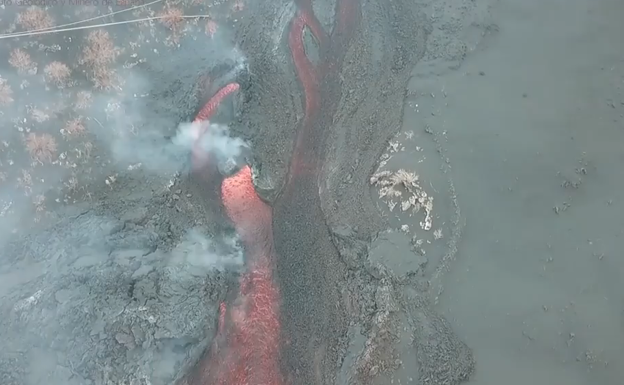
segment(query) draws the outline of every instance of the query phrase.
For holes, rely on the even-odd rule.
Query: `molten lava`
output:
[[[255,193],[250,166],[245,166],[234,175],[223,180],[221,187],[221,198],[224,209],[242,239],[247,257],[246,271],[240,278],[237,298],[230,304],[221,303],[218,329],[209,353],[189,381],[190,385],[285,385],[291,376],[283,373],[280,364],[280,294],[274,278],[276,258],[273,240],[272,209]],[[302,87],[305,99],[305,112],[294,148],[286,186],[288,187],[291,174],[306,171],[316,171],[318,161],[306,147],[322,97],[321,80],[327,73],[338,70],[338,63],[344,54],[345,42],[353,25],[354,8],[359,0],[338,0],[336,23],[332,36],[328,37],[313,13],[311,0],[297,1],[298,10],[290,26],[288,41],[296,71]],[[198,113],[195,122],[206,121],[210,119],[223,99],[240,88],[238,84],[230,83],[218,91]],[[304,50],[303,33],[306,26],[312,32],[319,46],[321,61],[315,65],[309,60]],[[204,167],[205,163],[201,149],[197,145],[193,152],[193,163],[196,168]],[[198,140],[205,132],[207,125],[203,125],[195,135]]]

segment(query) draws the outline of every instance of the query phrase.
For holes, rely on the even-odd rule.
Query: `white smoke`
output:
[[[199,151],[204,155],[209,154],[215,158],[219,166],[221,172],[228,174],[239,162],[245,150],[249,148],[249,144],[240,138],[231,136],[229,130],[228,126],[221,124],[211,124],[207,122],[180,123],[177,135],[173,139],[173,143],[180,148],[190,150]]]
[[[188,167],[189,155],[193,152],[201,152],[202,156],[211,155],[216,161],[221,172],[228,174],[239,162],[244,151],[250,147],[243,139],[230,135],[229,126],[221,124],[211,124],[207,122],[180,123],[176,134],[171,140],[164,138],[162,134],[154,131],[147,131],[134,138],[124,137],[112,139],[111,148],[114,159],[122,164],[135,164],[140,163],[144,169],[158,174],[179,172]],[[200,136],[201,131],[205,133]]]
[[[237,237],[224,238],[217,242],[211,237],[203,233],[198,229],[190,229],[185,238],[172,252],[172,262],[175,264],[183,264],[199,270],[203,273],[207,273],[213,271],[230,271],[240,269],[244,264],[244,259],[243,252]]]

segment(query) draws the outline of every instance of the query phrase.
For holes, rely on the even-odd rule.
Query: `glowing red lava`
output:
[[[289,377],[283,373],[280,367],[280,295],[274,279],[274,270],[276,261],[275,248],[273,243],[272,210],[256,193],[253,185],[250,166],[244,166],[239,172],[221,182],[221,199],[225,211],[242,239],[247,257],[246,272],[240,277],[238,297],[230,304],[221,304],[218,329],[209,353],[189,383],[193,385],[285,385]],[[305,97],[305,113],[293,152],[289,176],[295,171],[300,172],[311,159],[303,154],[307,135],[314,115],[318,112],[321,98],[320,81],[321,73],[333,69],[336,54],[314,66],[305,53],[303,38],[304,27],[308,27],[316,39],[321,53],[329,39],[312,11],[311,0],[298,1],[298,10],[290,26],[288,40],[293,60]],[[206,121],[212,117],[223,98],[239,89],[238,83],[231,83],[219,90],[198,113],[195,121]],[[333,34],[345,35],[350,25],[348,11],[357,0],[339,0],[337,8],[337,25]],[[201,150],[197,147],[193,152],[193,164],[199,167],[203,166]],[[203,135],[203,131],[195,133],[197,140]]]
[[[200,371],[192,384],[231,385],[242,384],[285,384],[279,365],[279,292],[272,278],[273,265],[275,261],[272,233],[272,216],[271,209],[256,193],[252,181],[250,166],[245,166],[234,175],[223,180],[221,187],[221,200],[227,214],[234,225],[244,244],[248,262],[247,271],[240,277],[238,298],[227,307],[223,302],[220,307],[219,324],[207,361],[200,365]],[[204,121],[212,117],[221,101],[228,95],[238,90],[240,85],[231,82],[216,93],[201,110],[196,117],[195,122]],[[193,150],[193,162],[204,164],[200,148]],[[203,131],[195,134],[199,138],[205,133]],[[205,131],[209,126],[205,125],[200,128]]]

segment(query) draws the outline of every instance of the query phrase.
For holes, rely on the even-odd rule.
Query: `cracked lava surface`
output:
[[[259,197],[254,188],[250,166],[245,165],[235,174],[224,179],[221,185],[221,200],[226,213],[243,241],[247,258],[246,270],[240,277],[237,297],[230,303],[221,303],[217,332],[209,351],[196,370],[186,381],[189,385],[234,385],[255,384],[278,385],[291,383],[294,373],[284,373],[280,361],[281,346],[287,341],[281,341],[280,316],[280,295],[274,273],[277,260],[273,238],[272,208]],[[350,36],[358,19],[360,5],[358,0],[338,0],[336,7],[336,24],[331,35],[324,31],[313,12],[311,0],[296,1],[297,11],[289,26],[288,42],[294,64],[305,98],[305,114],[300,124],[284,190],[291,188],[292,176],[316,172],[320,166],[318,156],[313,149],[319,145],[314,143],[316,135],[312,131],[319,126],[314,122],[323,95],[320,85],[324,76],[339,71]],[[200,122],[209,120],[225,97],[239,90],[238,83],[230,83],[219,90],[198,113],[195,122]],[[314,65],[305,53],[303,35],[307,26],[318,43],[320,61]],[[204,156],[197,147],[193,151],[193,164],[196,169],[206,166]],[[204,125],[195,135],[198,140],[203,135],[208,126]]]

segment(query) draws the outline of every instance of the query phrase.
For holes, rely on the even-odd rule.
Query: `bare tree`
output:
[[[62,134],[68,137],[73,137],[82,135],[85,133],[86,129],[82,120],[82,118],[78,117],[68,121],[65,126],[61,131]]]
[[[113,63],[119,55],[119,49],[115,47],[114,42],[107,31],[100,29],[89,33],[86,38],[87,44],[83,49],[82,62],[93,69],[101,68]]]
[[[8,61],[12,67],[16,68],[19,73],[23,73],[27,72],[34,67],[34,63],[31,58],[29,54],[24,50],[20,48],[16,48],[11,51]]]
[[[32,6],[17,15],[16,23],[22,27],[27,30],[35,30],[49,28],[54,26],[54,21],[52,17],[42,8],[37,6]]]
[[[55,139],[50,135],[45,133],[41,134],[30,133],[25,139],[26,147],[31,157],[35,160],[41,163],[47,162],[51,162],[57,151],[57,144]]]
[[[13,92],[9,84],[7,84],[7,80],[2,78],[0,75],[0,104],[5,105],[12,103],[14,101],[13,96]]]
[[[161,12],[159,16],[161,16],[160,22],[165,26],[174,32],[178,32],[184,19],[183,16],[183,12],[178,8],[167,6]]]
[[[44,71],[45,76],[46,80],[58,86],[62,86],[66,85],[69,78],[71,74],[71,70],[67,65],[63,63],[58,61],[54,61],[45,66]]]

